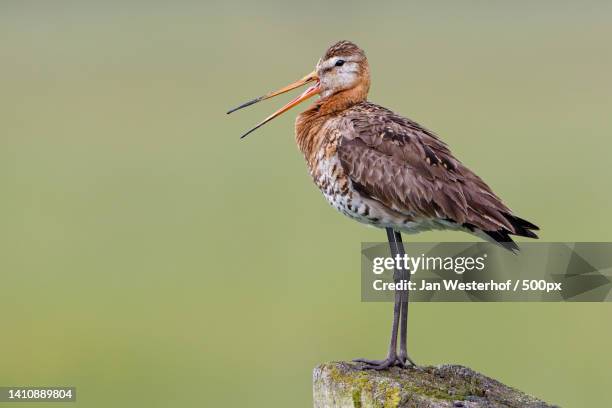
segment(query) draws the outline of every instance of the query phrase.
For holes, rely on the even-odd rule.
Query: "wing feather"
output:
[[[372,198],[399,212],[415,218],[436,218],[449,220],[461,225],[486,231],[506,231],[513,234],[525,232],[515,225],[510,211],[483,181],[453,156],[446,144],[433,133],[417,124],[386,109],[365,101],[345,113],[344,123],[349,131],[343,133],[338,149],[340,161],[351,181],[359,185],[361,190]]]

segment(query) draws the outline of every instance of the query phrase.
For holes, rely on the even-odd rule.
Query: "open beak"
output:
[[[228,114],[261,101],[287,92],[311,82],[316,81],[314,85],[310,87],[300,95],[272,114],[240,137],[243,138],[249,134],[283,113],[320,92],[318,77],[315,70],[301,79],[275,91],[269,93],[247,102],[227,112]]]

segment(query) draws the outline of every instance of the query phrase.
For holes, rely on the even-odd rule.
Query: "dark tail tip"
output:
[[[504,216],[512,226],[514,231],[511,231],[505,228],[499,230],[489,231],[482,231],[486,234],[494,241],[511,252],[516,253],[520,250],[518,246],[512,239],[510,235],[514,235],[536,239],[539,237],[532,230],[539,230],[538,226],[521,218],[508,213],[503,213]]]
[[[509,231],[505,230],[498,230],[496,231],[484,231],[490,238],[504,248],[514,253],[520,252],[518,245],[511,239]]]
[[[532,231],[538,231],[539,227],[532,223],[519,217],[515,216],[511,214],[504,214],[505,217],[510,223],[514,229],[514,235],[527,237],[536,239],[539,237]]]

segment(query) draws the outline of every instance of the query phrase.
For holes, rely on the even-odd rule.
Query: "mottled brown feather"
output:
[[[454,157],[446,145],[434,134],[423,127],[384,108],[368,102],[361,102],[342,112],[342,116],[352,125],[352,131],[344,130],[338,153],[341,162],[350,179],[360,185],[370,196],[396,211],[417,217],[447,219],[461,225],[468,224],[484,231],[505,229],[512,233],[518,232],[506,216],[510,211],[483,181]]]

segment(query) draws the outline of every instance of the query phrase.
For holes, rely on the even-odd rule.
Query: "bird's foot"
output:
[[[408,367],[397,355],[392,355],[383,360],[373,360],[361,358],[352,360],[355,362],[363,363],[364,365],[360,368],[363,370],[378,370],[376,371],[385,370],[396,366],[402,368]]]
[[[390,356],[383,360],[374,360],[361,358],[352,360],[355,362],[363,363],[365,365],[360,368],[366,370],[385,370],[394,367],[406,368],[411,367],[418,367],[410,357],[405,352],[401,351],[399,355],[394,355]]]
[[[404,367],[412,366],[413,367],[417,367],[416,363],[415,363],[405,351],[400,351],[398,359],[403,362]]]

